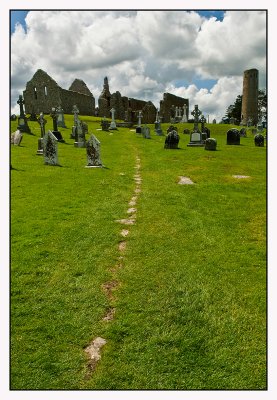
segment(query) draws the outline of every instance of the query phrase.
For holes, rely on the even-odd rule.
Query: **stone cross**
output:
[[[109,129],[116,129],[116,125],[114,117],[115,113],[116,110],[113,108],[109,111],[112,113],[112,119]]]
[[[50,130],[45,134],[43,141],[44,141],[43,149],[44,147],[44,160],[45,164],[52,165],[58,165],[58,161],[57,146],[58,140]]]
[[[47,121],[46,120],[44,117],[44,116],[43,112],[41,112],[39,117],[38,119],[39,125],[40,123],[41,133],[41,138],[43,138],[45,134],[45,125]]]
[[[86,147],[85,133],[84,131],[80,120],[77,120],[77,126],[75,130],[76,135],[75,136],[75,140],[74,147],[80,147],[82,148]]]
[[[58,130],[57,123],[57,111],[55,107],[54,106],[51,110],[50,116],[52,117],[53,121],[53,131],[57,131]]]
[[[138,118],[138,125],[140,128],[141,124],[141,120],[143,116],[142,113],[142,111],[139,111]]]
[[[72,113],[74,114],[74,126],[77,126],[77,122],[78,118],[79,110],[76,105],[73,105]]]
[[[188,105],[184,104],[183,109],[183,113],[182,122],[187,122],[187,106]]]
[[[201,131],[203,132],[206,121],[205,117],[204,116],[203,114],[200,120],[201,124]]]
[[[18,98],[17,104],[19,104],[20,108],[20,117],[24,118],[25,114],[24,111],[23,106],[25,103],[23,99],[23,96],[21,95],[19,95],[19,100]]]
[[[156,118],[155,123],[156,123],[160,122],[159,117],[159,109],[157,109],[156,116]]]
[[[58,106],[56,110],[57,112],[57,126],[61,127],[66,128],[66,126],[64,120],[64,112],[61,106]]]
[[[102,167],[102,162],[100,156],[100,141],[92,134],[90,138],[87,142],[86,144],[87,158],[87,168],[100,167]]]
[[[193,111],[191,113],[194,117],[194,132],[199,132],[198,124],[199,122],[199,118],[202,113],[198,108],[198,105],[195,105],[195,107]]]

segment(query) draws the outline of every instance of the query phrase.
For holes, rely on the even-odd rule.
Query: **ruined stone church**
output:
[[[111,116],[110,111],[113,107],[115,110],[115,118],[121,120],[136,123],[138,112],[142,110],[142,123],[154,123],[156,119],[157,109],[151,101],[146,101],[122,96],[119,90],[111,94],[109,88],[108,77],[104,78],[103,89],[98,100],[98,108],[95,107],[95,98],[83,80],[75,79],[68,90],[61,88],[44,70],[38,69],[31,80],[27,82],[23,95],[25,103],[25,112],[28,114],[34,113],[38,114],[42,112],[46,114],[50,113],[52,108],[61,106],[65,114],[72,114],[73,105],[77,105],[79,110],[80,115],[96,115],[109,118]],[[187,116],[188,118],[189,100],[168,93],[164,93],[163,100],[160,101],[160,116],[163,122],[169,122],[172,116],[172,108],[177,107],[183,107],[185,103],[187,107]]]

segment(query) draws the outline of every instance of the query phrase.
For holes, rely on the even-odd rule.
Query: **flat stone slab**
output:
[[[125,225],[131,225],[135,224],[135,220],[130,218],[131,219],[123,219],[117,220],[115,221]]]
[[[232,175],[233,178],[240,179],[250,178],[250,176],[240,175]]]
[[[190,178],[182,176],[178,177],[180,178],[179,182],[177,183],[182,185],[189,184],[194,184],[194,183]]]
[[[129,230],[125,229],[124,228],[121,232],[121,234],[124,238],[125,237],[129,234]]]

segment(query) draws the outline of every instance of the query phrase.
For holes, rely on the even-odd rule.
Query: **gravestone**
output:
[[[143,128],[142,129],[142,133],[143,137],[147,139],[151,139],[150,132],[150,128],[145,124]]]
[[[43,140],[44,156],[44,160],[45,164],[50,165],[58,165],[58,150],[57,146],[58,140],[54,134],[49,130],[44,136]]]
[[[214,151],[216,150],[217,143],[216,139],[212,138],[207,138],[205,142],[205,150],[209,150]]]
[[[37,119],[37,116],[35,112],[33,110],[28,119],[30,121],[35,121],[36,123]]]
[[[109,127],[109,130],[117,130],[115,119],[115,111],[116,111],[113,107],[110,111],[112,115],[112,120]]]
[[[76,135],[75,140],[74,147],[84,148],[86,147],[86,143],[85,134],[80,120],[79,119],[77,120]]]
[[[136,133],[140,133],[138,134],[142,133],[141,124],[141,120],[143,116],[142,113],[142,111],[139,111],[138,116],[138,124],[136,128]]]
[[[206,134],[206,139],[209,138],[210,138],[210,129],[206,127],[204,127],[202,133],[202,140],[203,138],[203,134]]]
[[[187,113],[187,108],[188,108],[186,104],[184,104],[183,109],[183,115],[181,121],[182,123],[186,123],[188,122]]]
[[[53,121],[53,129],[52,134],[56,137],[59,142],[64,142],[64,140],[60,131],[58,131],[57,122],[57,117],[58,117],[56,108],[54,107],[52,107],[50,115]]]
[[[25,103],[22,95],[19,95],[19,100],[18,98],[17,104],[19,104],[20,110],[20,114],[18,118],[18,124],[17,129],[18,129],[22,132],[31,133],[31,131],[28,125],[27,118],[25,114],[23,106]]]
[[[188,129],[184,129],[183,133],[186,134],[190,134],[190,130]]]
[[[237,129],[233,128],[227,131],[227,145],[240,145],[240,133]]]
[[[20,144],[22,140],[23,136],[20,130],[18,128],[16,131],[11,134],[11,144],[18,146],[20,146]]]
[[[167,149],[178,149],[178,145],[180,137],[179,136],[177,130],[172,130],[168,132],[166,137],[165,140],[164,148]]]
[[[257,125],[257,128],[258,132],[263,132],[263,128],[264,129],[262,121],[260,120]]]
[[[215,124],[216,124],[216,119],[213,119],[212,123]]]
[[[247,136],[246,131],[246,129],[245,128],[241,128],[239,132],[241,137],[246,137]]]
[[[109,123],[106,119],[105,116],[101,121],[101,125],[102,131],[109,131]]]
[[[11,121],[16,121],[17,118],[15,114],[12,114],[10,118]]]
[[[199,118],[202,113],[198,108],[198,105],[195,105],[195,107],[193,111],[191,113],[194,117],[194,126],[193,130],[190,135],[190,141],[187,145],[187,146],[192,147],[203,147],[204,145],[204,141],[202,137],[202,133],[199,129],[198,125],[199,121]]]
[[[43,155],[43,138],[45,134],[45,126],[47,121],[46,120],[44,117],[44,114],[41,112],[39,117],[37,121],[39,123],[41,131],[41,138],[38,139],[38,146],[37,155]]]
[[[264,147],[264,136],[261,134],[256,134],[254,138],[254,140],[255,146],[262,147]]]
[[[58,106],[56,110],[57,114],[57,126],[59,127],[66,128],[66,127],[64,119],[64,112],[61,106]]]
[[[256,128],[252,128],[252,134],[255,135],[257,134],[257,129]]]
[[[76,138],[77,130],[77,125],[79,110],[77,106],[78,105],[73,105],[72,112],[74,116],[74,126],[73,124],[71,134],[70,138],[72,139],[75,139]]]
[[[87,160],[87,164],[86,168],[101,167],[102,167],[102,162],[100,156],[100,141],[92,134],[90,138],[87,142],[86,144]]]

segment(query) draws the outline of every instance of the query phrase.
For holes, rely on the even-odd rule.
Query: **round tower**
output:
[[[241,115],[241,124],[246,126],[251,119],[251,125],[256,125],[258,121],[258,73],[259,73],[257,69],[252,69],[244,71],[243,82],[242,104]]]

